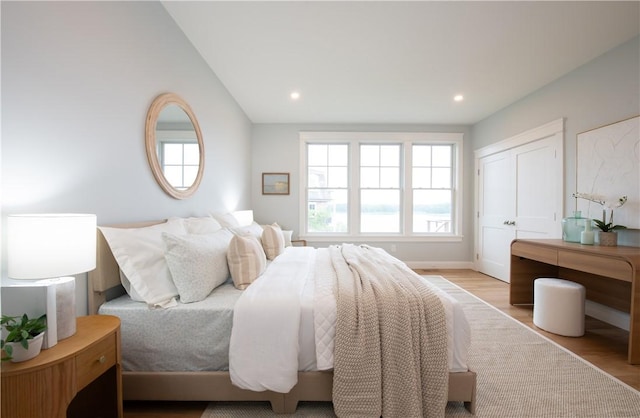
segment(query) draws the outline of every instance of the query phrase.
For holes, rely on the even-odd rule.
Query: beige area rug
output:
[[[476,417],[516,418],[523,417],[572,417],[623,418],[640,417],[640,392],[598,369],[515,320],[439,276],[424,276],[431,282],[464,303],[465,311],[471,325],[472,337],[469,365],[478,375]],[[300,403],[294,415],[274,415],[267,402],[211,402],[201,418],[272,417],[334,417],[331,403],[311,402]],[[445,417],[473,417],[460,403],[448,403]]]

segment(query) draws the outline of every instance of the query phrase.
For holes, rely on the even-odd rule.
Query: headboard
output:
[[[89,314],[96,314],[100,305],[109,299],[109,295],[113,294],[118,295],[124,292],[120,279],[119,267],[113,255],[109,246],[100,229],[97,229],[97,241],[96,268],[92,271],[88,273],[88,308]],[[108,225],[109,227],[120,228],[138,228],[150,226],[166,222],[166,220],[151,221],[114,225]]]

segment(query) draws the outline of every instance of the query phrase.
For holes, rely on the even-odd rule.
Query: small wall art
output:
[[[262,173],[262,195],[289,195],[290,191],[289,180],[289,173]]]

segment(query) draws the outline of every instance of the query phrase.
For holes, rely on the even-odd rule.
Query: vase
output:
[[[598,231],[598,235],[599,245],[602,246],[617,246],[617,232],[610,232]]]
[[[592,220],[590,219],[586,219],[584,223],[584,229],[581,233],[580,238],[580,243],[584,245],[593,245],[594,243],[594,232],[592,229]]]
[[[564,241],[570,242],[574,242],[579,243],[584,225],[585,219],[581,217],[581,211],[574,211],[573,216],[562,219],[562,236]]]
[[[37,356],[40,352],[42,347],[44,336],[44,331],[33,338],[28,340],[28,348],[26,349],[18,342],[9,342],[5,344],[12,346],[12,355],[11,362],[20,362],[28,360],[33,358]]]

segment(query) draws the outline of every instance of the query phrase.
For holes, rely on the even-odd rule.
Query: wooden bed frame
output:
[[[228,371],[178,372],[140,372],[122,371],[123,400],[212,401],[269,401],[274,412],[279,414],[294,413],[299,401],[332,401],[332,389],[333,371],[299,372],[297,385],[288,393],[284,394],[270,391],[258,392],[241,389],[232,385]],[[120,280],[119,267],[102,233],[98,229],[97,236],[97,268],[88,274],[88,305],[90,314],[97,314],[101,304],[124,293]],[[462,402],[470,413],[475,414],[476,390],[476,373],[471,371],[449,374],[448,400]],[[122,228],[138,228],[158,224],[166,221],[151,221],[112,226]]]

